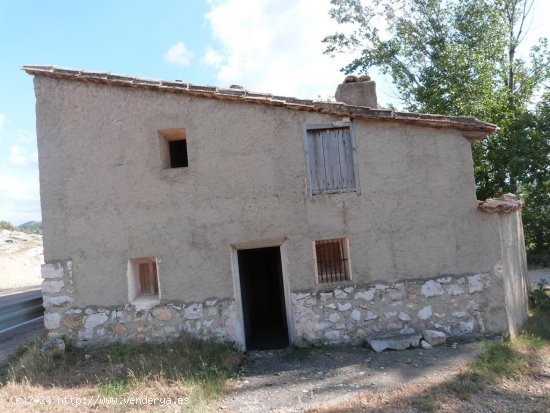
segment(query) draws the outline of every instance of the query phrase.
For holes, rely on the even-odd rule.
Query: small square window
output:
[[[158,131],[160,139],[161,148],[162,166],[165,169],[181,168],[188,167],[188,156],[186,132],[184,128],[179,128],[175,129],[167,129]]]
[[[333,283],[351,280],[351,268],[349,256],[349,243],[347,238],[339,238],[337,239],[331,239],[315,241],[315,258],[317,266],[317,279],[318,283]]]
[[[134,258],[129,260],[128,269],[128,281],[129,301],[137,307],[145,308],[152,305],[160,303],[160,294],[158,273],[157,260],[155,257],[143,257],[141,258]]]

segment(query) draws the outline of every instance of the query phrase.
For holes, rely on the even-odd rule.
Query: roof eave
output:
[[[388,121],[439,128],[450,128],[460,130],[468,141],[482,140],[487,136],[498,130],[497,126],[471,117],[436,115],[394,111],[387,109],[353,106],[340,102],[329,102],[278,96],[266,93],[258,93],[240,89],[227,89],[204,85],[195,85],[178,81],[167,81],[134,77],[103,72],[97,72],[51,66],[33,65],[25,65],[22,69],[31,75],[94,83],[100,83],[114,86],[139,88],[174,93],[180,93],[207,98],[284,107],[295,110],[312,111],[333,115],[380,121]]]

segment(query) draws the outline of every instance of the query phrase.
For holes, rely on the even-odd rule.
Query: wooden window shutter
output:
[[[140,285],[141,294],[149,294],[153,291],[151,291],[150,265],[149,261],[144,263],[140,263],[139,265],[139,269]]]
[[[342,127],[306,129],[306,151],[309,179],[312,194],[316,194],[356,190],[356,169],[352,135],[349,127]]]

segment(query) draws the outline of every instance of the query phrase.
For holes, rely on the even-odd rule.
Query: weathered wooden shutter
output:
[[[139,265],[139,269],[140,285],[141,294],[149,294],[153,291],[151,291],[150,280],[150,265],[149,261],[144,263],[140,263]]]
[[[356,189],[356,184],[352,135],[349,127],[333,128],[316,129],[307,129],[307,151],[309,174],[311,189],[312,194],[338,192]]]

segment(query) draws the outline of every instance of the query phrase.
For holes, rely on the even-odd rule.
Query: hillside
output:
[[[41,277],[40,268],[43,261],[43,256],[42,235],[3,229],[0,232],[0,292],[8,290],[36,286],[40,286],[42,281]]]

